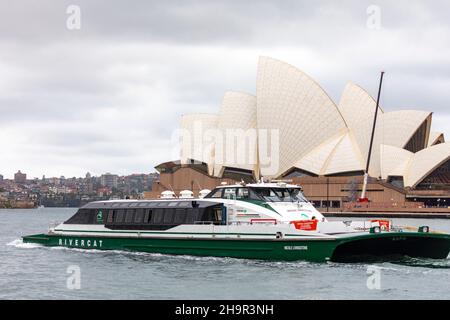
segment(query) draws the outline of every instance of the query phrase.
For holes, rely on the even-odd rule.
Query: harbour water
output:
[[[95,251],[60,248],[48,248],[30,244],[23,244],[19,237],[23,235],[46,232],[50,223],[67,220],[77,209],[44,208],[23,210],[0,210],[0,299],[390,299],[450,299],[450,260],[410,259],[394,263],[360,263],[356,264],[293,262],[272,262],[224,258],[180,256],[114,251]],[[434,219],[393,219],[395,224],[414,226],[427,225],[436,230],[450,232],[450,220]],[[79,289],[67,284],[74,268],[80,271]]]

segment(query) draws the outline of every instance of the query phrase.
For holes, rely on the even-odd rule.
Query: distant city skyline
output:
[[[49,177],[35,178],[27,177],[25,172],[18,171],[14,176],[14,179],[2,179],[0,174],[0,208],[32,208],[41,205],[53,207],[78,207],[90,201],[102,200],[114,198],[124,199],[129,198],[142,198],[145,192],[151,191],[154,180],[158,179],[159,175],[155,173],[120,176],[115,174],[107,173],[97,176],[93,176],[88,173],[83,177]]]
[[[450,43],[444,40],[450,38],[449,1],[439,0],[431,2],[413,1],[364,0],[342,3],[334,1],[186,1],[134,1],[131,7],[127,1],[75,1],[81,12],[80,28],[69,29],[67,9],[74,1],[26,0],[0,2],[0,174],[10,180],[19,168],[30,177],[54,176],[81,177],[87,172],[97,175],[108,172],[126,175],[135,172],[154,172],[154,167],[160,163],[179,159],[172,134],[178,128],[181,115],[191,113],[216,113],[226,90],[242,90],[254,95],[258,56],[268,56],[288,62],[304,71],[317,81],[337,104],[348,80],[352,80],[376,96],[380,70],[386,71],[381,101],[384,110],[416,109],[433,112],[433,131],[441,131],[450,139],[450,89]]]
[[[99,177],[103,175],[110,174],[120,176],[129,176],[133,175],[150,174],[159,173],[155,170],[146,172],[136,172],[128,174],[120,174],[112,172],[104,172],[96,174],[88,171],[83,175],[79,176],[73,176],[61,174],[62,175],[51,175],[43,174],[40,176],[32,176],[27,173],[26,170],[19,169],[14,172],[11,176],[6,175],[2,172],[0,172],[0,175],[3,179],[8,180],[14,180],[16,174],[19,172],[26,175],[26,179],[29,180],[38,179],[42,179],[44,176],[46,179],[55,178],[59,178],[63,177],[67,179],[76,178],[85,178],[88,173],[92,177]]]

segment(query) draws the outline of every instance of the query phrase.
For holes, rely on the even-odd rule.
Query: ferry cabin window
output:
[[[223,189],[222,188],[218,188],[220,189],[213,190],[211,194],[206,197],[208,198],[222,198],[222,193]]]
[[[147,224],[151,222],[152,218],[152,209],[146,209],[144,215],[144,223]]]
[[[223,197],[226,199],[236,199],[236,188],[226,188],[224,189],[224,193]]]
[[[134,217],[134,223],[138,223],[138,224],[143,222],[144,214],[145,210],[143,209],[137,209]]]
[[[173,209],[165,209],[164,217],[163,220],[164,224],[169,224],[173,222],[174,214],[175,214],[175,210]]]
[[[308,202],[304,196],[299,188],[252,188],[251,192],[253,192],[257,195],[264,200],[268,201],[277,202],[298,202],[296,201],[304,202]]]
[[[238,188],[237,190],[237,194],[236,198],[239,199],[248,199],[249,197],[249,192],[248,188]]]
[[[96,223],[96,210],[83,209],[79,209],[76,214],[69,219],[68,219],[66,223],[71,224],[92,224]]]
[[[115,215],[115,219],[114,223],[122,223],[124,219],[125,211],[124,209],[120,209],[119,211],[118,209]]]
[[[82,209],[77,212],[77,214],[70,220],[72,220],[71,222],[75,224],[84,224],[88,221],[89,217],[89,210],[87,209]]]
[[[222,208],[220,207],[209,207],[211,208],[207,208],[202,215],[201,221],[208,222],[216,224],[221,224],[222,222]]]
[[[222,221],[222,208],[215,208],[214,211],[214,220],[217,221]]]
[[[273,190],[280,200],[284,202],[286,201],[290,201],[290,194],[287,189],[273,189]]]
[[[133,220],[134,209],[127,209],[126,212],[125,219],[125,223],[131,223]]]
[[[153,215],[152,223],[155,224],[161,224],[163,221],[164,213],[164,209],[159,209],[159,208],[154,210]]]
[[[305,202],[309,202],[308,201],[305,197],[301,189],[295,188],[290,188],[292,189],[288,189],[290,193],[291,198],[295,201]]]
[[[115,210],[109,210],[107,218],[107,223],[109,224],[113,223],[114,219],[114,216]]]
[[[186,218],[185,223],[189,224],[193,224],[196,218],[199,214],[199,209],[197,208],[192,208],[194,209],[187,210]]]
[[[174,223],[177,224],[181,224],[185,222],[186,214],[186,210],[184,209],[176,209],[175,214]]]
[[[257,195],[261,197],[265,200],[274,202],[275,201],[280,201],[276,193],[270,188],[254,188],[253,190]]]

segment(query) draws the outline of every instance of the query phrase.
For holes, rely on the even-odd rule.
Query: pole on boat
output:
[[[365,170],[362,191],[361,196],[358,200],[358,202],[368,202],[368,198],[366,196],[366,192],[368,179],[368,175],[373,144],[374,136],[376,125],[378,111],[382,85],[384,73],[386,72],[382,71],[381,73],[377,98],[372,130],[370,143],[368,152],[368,156],[366,164],[366,168]]]

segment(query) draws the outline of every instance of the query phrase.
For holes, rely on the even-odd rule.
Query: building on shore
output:
[[[256,96],[242,92],[230,91],[225,93],[220,110],[217,114],[184,114],[181,119],[181,159],[160,164],[156,168],[160,173],[160,179],[154,183],[151,193],[147,193],[145,197],[157,197],[163,190],[172,190],[176,192],[187,189],[197,192],[201,189],[210,189],[223,182],[246,181],[255,181],[263,177],[267,179],[289,179],[303,186],[306,195],[316,206],[330,210],[358,209],[355,200],[360,195],[362,180],[369,152],[373,121],[375,116],[376,102],[364,89],[353,83],[348,83],[345,87],[339,103],[335,103],[317,83],[303,72],[289,64],[267,57],[260,57],[257,72]],[[400,110],[387,112],[379,106],[372,150],[370,157],[368,194],[372,211],[376,206],[382,210],[389,208],[425,209],[429,207],[447,208],[450,200],[450,146],[442,133],[434,131],[432,125],[432,112],[415,110]]]
[[[25,183],[27,178],[27,176],[24,172],[23,174],[20,170],[18,172],[14,174],[14,182],[17,183]]]
[[[117,188],[118,184],[118,175],[113,174],[109,173],[104,173],[106,174],[102,174],[100,178],[100,184],[105,187],[116,188]]]

